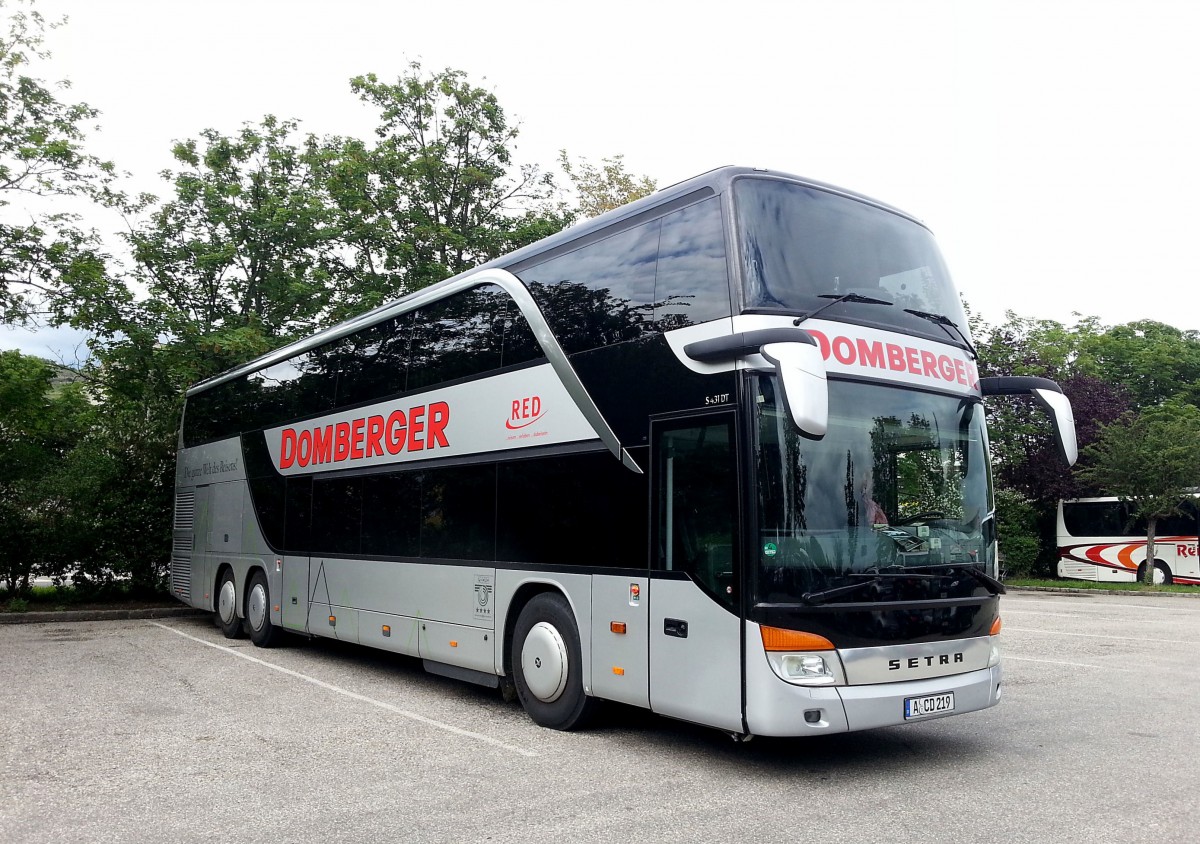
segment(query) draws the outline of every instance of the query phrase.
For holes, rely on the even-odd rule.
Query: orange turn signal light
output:
[[[624,668],[614,666],[612,670],[614,675],[619,676],[624,676],[625,672]]]
[[[835,650],[832,642],[824,637],[811,633],[765,626],[761,626],[760,630],[764,649],[769,652],[790,651],[810,651]]]
[[[610,623],[610,629],[612,633],[622,635],[626,634],[627,630],[627,626],[625,622],[614,621]]]
[[[1002,621],[1000,616],[997,616],[994,621],[992,625],[990,630],[989,635],[996,635],[1000,633],[1002,628]]]

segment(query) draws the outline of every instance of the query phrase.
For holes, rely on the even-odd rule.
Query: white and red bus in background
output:
[[[1133,514],[1132,505],[1112,496],[1059,501],[1057,522],[1058,577],[1105,582],[1132,582],[1143,579],[1146,563],[1146,522]],[[1200,557],[1198,553],[1198,527],[1200,512],[1196,497],[1185,503],[1181,513],[1157,520],[1153,565],[1155,583],[1200,585]]]

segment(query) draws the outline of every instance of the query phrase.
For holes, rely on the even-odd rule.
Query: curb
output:
[[[1135,590],[1118,590],[1060,587],[1030,586],[1005,586],[1009,592],[1039,592],[1055,594],[1063,594],[1093,596],[1128,596],[1160,598],[1200,599],[1200,591],[1188,593],[1180,592],[1155,592]]]
[[[170,618],[208,616],[208,612],[187,607],[153,607],[149,608],[104,610],[86,610],[51,612],[0,613],[0,625],[12,624],[55,623]]]

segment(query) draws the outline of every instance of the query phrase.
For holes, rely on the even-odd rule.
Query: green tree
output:
[[[58,97],[68,83],[51,86],[31,74],[35,63],[49,56],[44,47],[45,32],[58,24],[50,24],[25,0],[0,0],[0,10],[7,19],[7,33],[0,36],[0,323],[65,320],[71,298],[63,294],[77,286],[93,287],[104,273],[105,259],[96,233],[81,226],[79,214],[64,209],[65,198],[117,206],[125,199],[113,189],[115,167],[84,151],[88,125],[99,113],[84,103],[66,103]]]
[[[1078,369],[1110,382],[1122,385],[1137,406],[1150,406],[1172,398],[1191,404],[1200,404],[1200,331],[1178,329],[1156,321],[1142,320],[1093,332],[1078,339]]]
[[[417,62],[392,84],[371,73],[353,79],[350,86],[363,102],[378,109],[380,117],[374,146],[356,139],[331,140],[313,146],[314,162],[320,160],[329,193],[339,215],[338,228],[354,274],[343,279],[337,297],[340,315],[354,313],[461,272],[561,229],[572,220],[568,212],[552,202],[554,179],[535,166],[513,164],[513,145],[520,130],[510,123],[495,94],[470,83],[463,72],[449,69],[427,75]]]
[[[32,576],[64,577],[85,554],[94,526],[85,500],[98,496],[109,476],[107,454],[96,454],[94,434],[99,411],[87,397],[83,383],[54,386],[56,369],[45,361],[13,351],[0,352],[0,577],[11,593],[28,589]]]
[[[209,128],[198,138],[176,143],[173,152],[182,169],[162,174],[173,184],[174,197],[155,209],[146,223],[129,234],[138,280],[147,287],[152,305],[140,311],[142,317],[157,322],[158,333],[174,340],[203,344],[223,363],[239,362],[316,327],[328,315],[337,235],[328,201],[309,163],[305,147],[292,141],[298,124],[268,116],[257,125],[248,124],[230,137]]]
[[[602,158],[599,167],[582,158],[575,162],[571,161],[565,149],[559,151],[559,165],[571,182],[578,199],[576,213],[584,219],[595,217],[605,212],[653,193],[657,189],[656,181],[647,176],[637,176],[628,172],[625,167],[622,155]]]
[[[1130,504],[1136,518],[1144,519],[1147,526],[1146,559],[1143,575],[1146,583],[1153,583],[1154,571],[1156,528],[1159,519],[1178,513],[1200,478],[1200,409],[1193,405],[1172,402],[1129,415],[1101,429],[1099,439],[1086,449],[1090,464],[1079,472],[1087,481]]]

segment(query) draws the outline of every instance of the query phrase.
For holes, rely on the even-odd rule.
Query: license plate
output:
[[[939,694],[913,698],[904,699],[904,716],[906,720],[931,716],[952,712],[955,708],[953,692]]]

